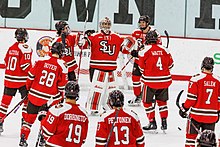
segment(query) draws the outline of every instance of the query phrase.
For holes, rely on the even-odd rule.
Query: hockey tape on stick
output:
[[[184,91],[185,90],[181,90],[178,95],[176,100],[176,104],[179,109],[183,112],[185,112],[184,108],[180,106],[180,103],[179,103],[181,96]],[[188,119],[195,130],[200,134],[201,134],[201,132],[195,125],[191,120],[190,116],[187,114],[186,118]]]
[[[166,48],[170,47],[169,46],[169,35],[166,29],[164,32],[167,38],[167,43]]]

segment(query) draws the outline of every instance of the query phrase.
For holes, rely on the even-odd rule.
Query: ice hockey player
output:
[[[25,43],[27,42],[29,38],[27,30],[24,28],[17,28],[15,32],[15,37],[17,41],[9,48],[4,59],[6,69],[5,69],[4,90],[3,96],[2,98],[0,108],[0,133],[3,132],[3,122],[1,122],[1,118],[5,117],[6,114],[9,106],[14,95],[15,96],[17,92],[17,89],[21,95],[22,100],[24,97],[25,99],[22,111],[22,121],[26,113],[27,103],[27,97],[26,99],[27,94],[26,83],[28,72],[28,71],[32,66],[31,60],[32,56],[32,48],[27,44]]]
[[[159,112],[161,119],[161,129],[163,130],[167,130],[167,123],[168,111],[167,102],[169,98],[168,89],[172,82],[171,73],[170,75],[170,70],[174,65],[174,63],[172,57],[167,48],[163,47],[163,46],[158,44],[158,35],[156,31],[152,30],[147,33],[145,40],[146,38],[145,46],[143,50],[139,51],[139,67],[142,74],[141,82],[142,81],[143,82],[142,95],[143,104],[145,108],[145,111],[149,120],[149,125],[144,127],[143,126],[143,130],[147,132],[151,130],[156,131],[157,127],[155,116],[155,108],[156,102],[159,107]]]
[[[96,147],[125,147],[129,146],[136,147],[144,147],[145,145],[145,139],[138,116],[134,111],[127,109],[124,108],[124,94],[119,90],[113,90],[113,91],[109,93],[109,102],[113,109],[107,111],[102,114],[99,120],[96,133]]]
[[[65,103],[54,106],[49,109],[48,107],[42,107],[47,109],[43,109],[38,113],[40,114],[38,118],[41,120],[43,136],[47,138],[46,145],[46,146],[51,147],[59,146],[68,147],[81,147],[84,142],[85,142],[87,135],[88,129],[88,125],[89,121],[88,120],[87,113],[84,108],[83,108],[77,104],[76,103],[76,102],[79,98],[79,86],[77,82],[73,81],[70,81],[66,84],[65,89]],[[48,111],[47,115],[45,112],[47,112]],[[43,120],[41,119],[44,118]]]
[[[209,57],[205,57],[202,62],[201,67],[201,73],[193,76],[192,77],[189,82],[188,87],[187,97],[186,101],[182,104],[182,110],[179,111],[180,116],[184,118],[188,117],[187,116],[186,112],[190,109],[189,116],[187,123],[186,134],[186,138],[185,147],[194,147],[195,145],[196,138],[198,134],[197,128],[199,130],[210,130],[214,131],[215,129],[215,125],[218,120],[218,114],[220,107],[220,99],[219,101],[220,93],[220,78],[212,73],[214,66],[214,62],[213,58]]]
[[[103,106],[105,109],[109,109],[109,107],[107,103],[107,96],[109,92],[115,89],[117,89],[118,85],[116,81],[117,76],[115,72],[117,67],[117,59],[120,51],[124,52],[123,51],[123,43],[124,39],[122,37],[115,33],[110,30],[111,26],[111,22],[109,18],[107,17],[106,17],[100,21],[100,32],[92,34],[93,35],[88,36],[88,39],[87,43],[89,47],[91,50],[90,65],[89,69],[90,75],[91,86],[88,97],[86,105],[87,109],[90,110],[92,115],[97,114],[102,110]]]
[[[137,106],[141,104],[141,73],[138,64],[139,59],[138,57],[138,53],[141,48],[143,48],[143,46],[145,42],[145,37],[147,33],[151,30],[155,30],[149,25],[150,23],[150,17],[147,15],[143,15],[145,16],[140,16],[139,21],[138,19],[139,29],[134,30],[133,34],[132,32],[132,36],[136,42],[136,47],[135,49],[131,51],[131,55],[135,58],[133,66],[132,77],[133,86],[133,90],[135,97],[127,102],[131,106]],[[158,35],[158,39],[157,43],[162,45],[161,38],[158,32],[157,31]]]
[[[20,135],[21,139],[19,145],[20,146],[27,146],[27,142],[26,142],[30,133],[32,124],[35,122],[38,112],[39,108],[43,105],[51,105],[47,102],[53,102],[52,105],[61,100],[62,98],[62,93],[64,89],[67,82],[67,69],[63,60],[61,59],[63,51],[63,46],[61,43],[55,42],[52,46],[51,51],[52,55],[51,56],[47,56],[41,60],[38,60],[28,73],[28,78],[26,84],[27,90],[29,91],[28,95],[28,99],[27,114],[24,119],[24,122],[22,126]]]
[[[77,35],[72,34],[70,30],[70,28],[67,22],[63,21],[60,21],[55,24],[55,27],[57,31],[57,37],[52,41],[54,42],[58,42],[62,43],[65,46],[64,51],[62,58],[66,63],[68,68],[68,80],[71,81],[76,81],[75,69],[78,67],[74,56],[74,46],[78,45],[77,44]]]
[[[212,130],[204,130],[201,135],[197,138],[196,143],[197,144],[196,147],[217,147],[216,135],[215,134]]]

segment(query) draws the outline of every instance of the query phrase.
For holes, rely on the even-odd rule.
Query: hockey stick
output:
[[[130,58],[122,68],[121,71],[123,71],[131,60],[135,57],[131,56]],[[145,45],[141,45],[139,49],[136,51],[140,51],[144,46]]]
[[[164,32],[167,38],[167,43],[166,48],[170,47],[169,46],[169,35],[167,31],[165,30]]]
[[[184,108],[180,106],[180,102],[179,104],[180,98],[181,96],[184,91],[185,90],[181,90],[178,95],[176,100],[176,104],[179,109],[183,112],[185,112]],[[191,123],[195,130],[200,134],[201,134],[201,132],[195,125],[191,120],[191,119],[187,113],[185,114],[187,114],[186,117]]]
[[[22,104],[27,98],[27,96],[26,96],[20,101],[19,102],[19,103],[14,106],[14,108],[3,117],[1,118],[0,122],[1,124],[4,120],[6,118],[14,111],[16,110],[17,111],[16,109],[20,109],[19,108]]]
[[[83,44],[80,48],[80,52],[79,63],[77,75],[77,82],[79,80],[80,68],[81,68],[82,54],[82,48]],[[84,24],[83,37],[84,40],[85,36],[86,26],[88,19],[88,14],[89,16],[88,11],[88,9],[86,9],[86,16]]]
[[[39,131],[37,141],[35,145],[35,147],[38,147],[40,140],[42,136],[42,132],[41,134],[42,131],[40,127]]]
[[[109,135],[108,134],[107,141],[105,147],[108,147],[108,144],[110,140],[111,135],[112,135],[113,130],[115,126],[115,124],[117,120],[117,119],[120,109],[116,109],[117,113],[116,111],[115,117],[112,124]]]

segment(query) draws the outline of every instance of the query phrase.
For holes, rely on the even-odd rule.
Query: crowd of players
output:
[[[29,38],[26,28],[18,28],[15,32],[15,37],[17,40],[8,50],[4,59],[5,63],[4,93],[3,94],[0,107],[0,133],[4,132],[3,127],[4,120],[7,116],[7,111],[13,97],[18,90],[21,95],[23,105],[19,146],[24,147],[28,146],[27,140],[31,130],[31,127],[37,118],[41,122],[41,126],[37,143],[39,146],[54,147],[58,147],[81,146],[86,140],[88,129],[88,115],[100,115],[96,132],[96,146],[136,146],[145,147],[145,138],[143,132],[155,131],[157,128],[157,122],[155,118],[155,105],[159,105],[159,112],[161,120],[161,130],[166,131],[167,127],[169,88],[172,82],[170,71],[174,64],[172,57],[168,49],[162,45],[160,34],[150,26],[150,20],[149,16],[141,16],[138,21],[139,28],[134,31],[129,39],[121,37],[120,35],[111,31],[111,23],[110,18],[106,17],[100,21],[100,31],[88,30],[84,32],[83,37],[71,33],[68,23],[64,21],[60,21],[55,24],[57,35],[50,48],[50,54],[40,59],[33,64],[31,62],[33,49],[26,43]],[[187,97],[185,103],[183,103],[179,112],[180,116],[187,119],[186,138],[185,147],[216,147],[215,126],[219,119],[220,101],[220,78],[212,74],[214,66],[214,60],[210,57],[205,57],[201,66],[201,73],[193,76],[189,82]],[[142,102],[149,122],[149,125],[141,127],[140,121],[137,114],[132,110],[124,108],[124,94],[119,90],[116,82],[116,78],[117,59],[120,51],[125,54],[130,54],[134,60],[132,75],[134,98],[128,101],[129,106],[139,106]],[[91,50],[89,73],[91,85],[88,96],[85,108],[75,103],[79,98],[79,86],[78,82],[79,72],[76,76],[75,71],[78,67],[77,63],[74,57],[74,46],[78,46],[82,49],[86,48]]]

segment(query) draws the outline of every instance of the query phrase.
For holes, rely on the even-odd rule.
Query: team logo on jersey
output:
[[[107,45],[108,43],[108,41],[104,40],[100,42],[100,45],[103,47],[99,49],[104,53],[106,53],[110,55],[114,55],[115,51],[116,45],[112,45],[111,47],[111,45]]]
[[[36,49],[37,54],[39,57],[43,57],[49,54],[52,41],[53,41],[53,38],[49,36],[45,36],[41,37],[37,42]]]

